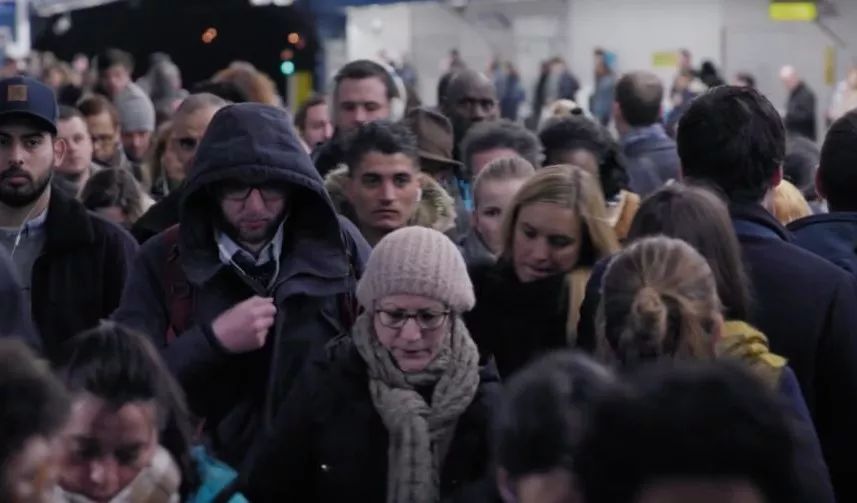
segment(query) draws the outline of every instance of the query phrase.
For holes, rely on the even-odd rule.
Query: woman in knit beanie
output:
[[[423,227],[405,227],[384,237],[375,247],[356,291],[363,311],[349,335],[331,342],[323,356],[309,363],[284,406],[275,427],[275,433],[252,470],[245,491],[250,501],[385,501],[389,503],[440,502],[478,492],[489,459],[489,417],[500,388],[496,372],[480,369],[478,350],[460,317],[475,306],[473,289],[464,261],[455,245],[443,233]]]

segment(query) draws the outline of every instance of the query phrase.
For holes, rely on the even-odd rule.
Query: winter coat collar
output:
[[[730,203],[729,208],[730,214],[733,222],[740,221],[756,227],[762,232],[770,235],[784,241],[791,241],[791,235],[772,215],[759,204],[745,203]]]

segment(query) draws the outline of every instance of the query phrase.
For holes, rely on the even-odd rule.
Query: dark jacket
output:
[[[142,248],[115,318],[149,335],[186,391],[193,412],[206,420],[206,431],[217,456],[233,466],[240,466],[255,436],[263,433],[272,421],[291,384],[311,352],[320,351],[326,342],[349,328],[346,305],[370,249],[353,226],[338,218],[318,174],[301,146],[285,112],[268,106],[247,103],[223,108],[215,116],[202,141],[184,191],[178,248],[180,264],[192,293],[191,327],[169,342],[166,336],[170,321],[167,289],[175,285],[165,285],[165,266],[169,250],[163,233],[147,241]],[[289,215],[286,220],[279,274],[270,293],[277,307],[275,323],[264,349],[244,354],[228,354],[214,337],[211,326],[214,318],[255,293],[233,268],[221,263],[214,238],[214,222],[219,214],[208,188],[221,181],[235,179],[254,185],[275,182],[291,186]]]
[[[116,309],[138,245],[129,234],[118,226],[87,211],[81,203],[57,191],[51,193],[46,220],[46,239],[42,253],[36,260],[33,269],[31,292],[32,315],[40,334],[45,355],[54,363],[61,355],[61,348],[64,342],[81,332],[97,325],[100,320],[108,317]]]
[[[172,191],[154,205],[143,215],[134,224],[131,229],[131,233],[141,245],[151,238],[179,222],[179,212],[182,195],[184,191],[184,184]]]
[[[388,432],[373,404],[369,389],[366,364],[348,337],[343,337],[330,344],[323,356],[312,361],[301,376],[277,421],[276,432],[255,464],[243,493],[253,502],[275,501],[338,502],[350,501],[383,502],[386,496],[388,456]],[[472,403],[458,419],[454,436],[441,471],[441,497],[443,501],[471,501],[462,496],[472,484],[476,484],[487,475],[491,432],[490,421],[501,389],[496,373],[484,368],[480,373],[481,382]]]
[[[32,349],[41,350],[41,344],[31,319],[30,313],[26,312],[27,305],[23,296],[22,285],[15,267],[5,248],[0,247],[0,300],[0,338],[7,337],[19,338],[28,344]]]
[[[680,180],[680,163],[675,142],[663,132],[660,134],[643,135],[630,138],[626,141],[622,140],[622,149],[627,161],[627,171],[629,178],[629,189],[643,198],[662,187],[671,180]]]
[[[769,337],[772,351],[787,358],[799,381],[816,426],[839,501],[857,501],[857,487],[852,483],[857,471],[857,393],[857,295],[853,277],[830,263],[790,243],[790,234],[760,205],[731,205],[730,210],[753,287],[755,306],[750,322]]]
[[[564,275],[559,275],[524,284],[517,277],[511,264],[501,260],[495,265],[472,268],[470,273],[477,301],[475,309],[464,316],[468,329],[478,346],[483,363],[493,356],[500,374],[504,379],[543,353],[566,346],[566,326],[568,315],[567,289]]]
[[[853,275],[857,275],[857,212],[833,212],[835,213],[814,215],[800,219],[789,224],[788,228],[793,234],[795,244],[833,263],[849,272]]]
[[[816,124],[816,98],[814,94],[806,84],[802,82],[790,93],[787,105],[787,110],[784,120],[785,126],[787,131],[798,134],[814,141],[817,139]]]
[[[496,263],[497,259],[494,255],[488,248],[475,229],[471,228],[464,238],[459,240],[457,244],[465,260],[465,262],[469,268],[475,268],[479,266],[490,266]]]

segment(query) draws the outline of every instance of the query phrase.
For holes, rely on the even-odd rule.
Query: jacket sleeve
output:
[[[816,396],[815,413],[815,422],[838,501],[857,501],[857,486],[853,482],[857,474],[857,390],[857,295],[852,278],[843,273],[836,286],[829,308],[826,327],[817,352],[815,392]]]
[[[103,299],[102,316],[107,318],[118,307],[124,287],[127,283],[135,256],[139,248],[137,243],[128,232],[109,222],[103,224],[113,228],[105,229],[106,235],[106,247],[105,254],[110,259],[105,261],[105,290]]]
[[[779,393],[784,399],[793,419],[795,435],[795,472],[798,477],[798,486],[802,496],[801,501],[809,501],[821,503],[835,503],[835,499],[828,469],[824,461],[820,444],[810,414],[794,372],[787,365],[781,374],[779,386]]]
[[[113,314],[112,319],[147,335],[160,351],[170,369],[185,389],[195,411],[199,411],[198,404],[193,403],[194,399],[207,394],[205,390],[209,388],[210,379],[216,374],[220,365],[229,357],[213,336],[210,326],[194,325],[174,339],[171,343],[167,343],[166,337],[169,317],[162,276],[167,253],[161,237],[156,237],[146,242],[138,254],[131,268],[131,273],[123,291],[120,306]]]
[[[301,374],[294,385],[279,412],[272,431],[268,436],[260,435],[251,453],[249,468],[242,476],[241,491],[251,502],[310,501],[319,501],[315,494],[313,472],[314,465],[312,416],[315,410],[314,400],[323,390],[323,386],[318,385],[320,377],[316,365],[310,363]]]

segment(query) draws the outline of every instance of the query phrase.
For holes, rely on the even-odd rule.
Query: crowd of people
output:
[[[498,62],[487,75],[456,61],[438,85],[438,107],[421,106],[408,97],[395,68],[369,60],[350,61],[337,72],[328,95],[312,96],[290,114],[267,76],[241,61],[185,91],[178,68],[163,54],[153,56],[148,74],[134,83],[132,57],[112,48],[86,62],[0,78],[0,500],[14,502],[226,502],[303,501],[639,503],[693,501],[829,503],[857,500],[857,238],[857,111],[844,111],[829,127],[818,150],[796,102],[784,118],[746,75],[742,85],[726,85],[711,64],[693,71],[688,52],[672,90],[647,70],[615,74],[613,55],[599,48],[589,114],[572,101],[579,85],[559,58],[547,63],[536,102],[539,120],[529,128],[503,104],[505,92],[520,86]],[[792,68],[781,73],[800,102],[810,95]],[[670,94],[677,103],[678,116],[663,113]]]

